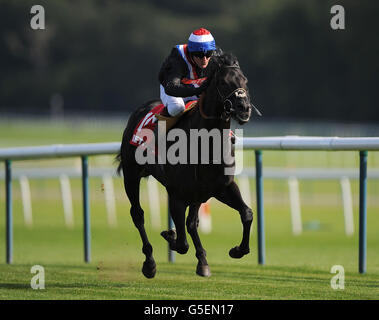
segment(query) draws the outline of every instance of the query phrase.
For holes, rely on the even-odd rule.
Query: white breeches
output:
[[[197,100],[198,98],[197,96],[185,97],[186,98],[170,96],[165,93],[164,87],[160,84],[160,98],[162,102],[167,108],[168,113],[172,116],[175,116],[181,113],[185,110],[185,103],[192,100]]]

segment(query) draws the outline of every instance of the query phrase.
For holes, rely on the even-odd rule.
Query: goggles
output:
[[[209,58],[213,55],[214,51],[207,51],[205,52],[192,52],[192,55],[195,57],[199,58],[203,58],[205,56],[207,58]]]

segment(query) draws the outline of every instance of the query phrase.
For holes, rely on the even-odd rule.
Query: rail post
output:
[[[84,239],[84,258],[86,263],[90,262],[91,258],[91,250],[90,227],[90,223],[89,200],[89,194],[88,171],[88,156],[81,156],[82,168],[82,179],[83,201],[83,217]]]
[[[13,224],[12,201],[12,179],[11,164],[11,160],[5,160],[5,169],[6,191],[6,263],[10,265],[13,261]]]
[[[360,151],[360,162],[359,185],[359,273],[366,273],[367,263],[367,208],[366,204],[367,192],[367,151]]]
[[[263,186],[262,163],[262,150],[256,150],[255,153],[256,175],[256,184],[257,206],[257,223],[258,245],[258,263],[264,266],[265,262],[265,246],[264,223],[264,217],[263,194]]]

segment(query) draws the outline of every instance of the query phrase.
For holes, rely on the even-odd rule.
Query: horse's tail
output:
[[[122,166],[122,161],[121,152],[121,148],[119,152],[117,155],[114,160],[116,161],[114,162],[119,162],[118,166],[116,171],[118,176],[121,176]]]

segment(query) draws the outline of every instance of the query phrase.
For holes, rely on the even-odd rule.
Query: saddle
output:
[[[160,114],[164,108],[164,104],[160,104],[155,107],[149,112],[141,120],[136,127],[133,132],[132,138],[129,143],[136,146],[149,143],[148,139],[145,134],[142,134],[142,130],[148,129],[153,131],[151,132],[155,132],[157,127],[158,121],[165,121],[166,125],[166,132],[173,128],[182,116],[186,114],[198,106],[198,100],[193,100],[186,103],[184,111],[178,115],[174,117],[167,117]]]
[[[166,123],[166,131],[169,131],[178,121],[181,117],[189,111],[198,106],[198,100],[193,100],[195,101],[189,101],[185,106],[185,110],[181,113],[178,115],[174,117],[167,117],[160,114],[156,114],[156,118],[160,121],[165,121]]]

